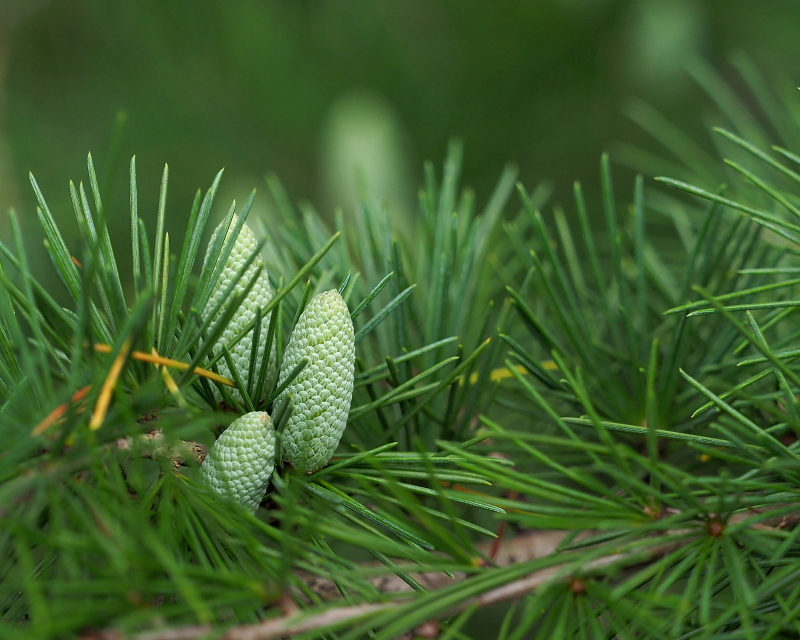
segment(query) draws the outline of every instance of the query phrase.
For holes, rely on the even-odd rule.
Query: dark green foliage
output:
[[[606,238],[598,243],[588,225],[581,227],[585,261],[572,260],[574,242],[562,232],[556,239],[540,226],[539,250],[531,254],[531,274],[512,296],[526,333],[505,338],[511,348],[509,366],[523,365],[533,376],[514,369],[517,386],[499,402],[523,417],[517,421],[484,419],[489,435],[528,470],[505,468],[496,482],[528,498],[502,501],[510,519],[524,527],[555,528],[585,533],[567,536],[558,555],[531,564],[531,571],[560,559],[561,576],[510,612],[508,637],[784,638],[798,633],[796,580],[800,570],[796,529],[800,473],[798,437],[797,307],[795,197],[763,175],[768,172],[796,181],[789,166],[728,132],[719,132],[762,163],[759,172],[738,171],[772,200],[772,205],[735,199],[671,180],[664,181],[707,199],[705,213],[681,229],[686,256],[672,256],[666,243],[656,248],[647,242],[642,184],[638,181],[628,224],[623,226],[611,197],[610,176],[604,160]],[[549,353],[554,366],[540,365]]]
[[[67,637],[88,628],[137,629],[157,618],[169,624],[253,622],[290,588],[306,594],[311,606],[320,599],[299,578],[296,570],[335,576],[340,589],[352,598],[368,600],[381,596],[353,560],[372,555],[394,572],[397,562],[409,563],[403,575],[415,566],[458,572],[473,569],[474,537],[494,534],[472,521],[475,510],[503,513],[493,502],[447,486],[489,485],[482,472],[459,470],[460,450],[437,453],[436,437],[465,400],[463,377],[486,346],[476,330],[469,345],[458,347],[452,320],[442,322],[426,345],[426,327],[405,332],[394,318],[408,306],[414,286],[395,273],[379,276],[376,248],[364,270],[343,251],[334,272],[325,256],[338,242],[309,217],[309,235],[295,235],[293,260],[268,265],[279,290],[253,321],[259,324],[254,349],[283,342],[312,291],[340,281],[353,310],[362,361],[346,450],[327,467],[306,478],[289,473],[276,477],[263,510],[254,517],[214,497],[201,485],[192,456],[176,476],[171,463],[189,443],[214,441],[211,428],[229,423],[238,413],[219,413],[208,384],[219,384],[228,408],[237,408],[224,386],[194,373],[195,366],[215,367],[209,349],[249,290],[231,296],[203,322],[199,314],[220,273],[211,263],[198,277],[193,272],[220,176],[203,199],[198,192],[178,259],[165,230],[167,174],[165,169],[154,245],[138,216],[135,162],[131,162],[131,216],[134,292],[126,293],[106,227],[91,157],[89,171],[94,207],[80,186],[72,192],[84,244],[78,260],[72,257],[34,180],[52,262],[72,301],[63,309],[30,274],[23,239],[17,231],[15,249],[1,248],[14,272],[3,272],[0,437],[5,445],[0,461],[0,508],[7,526],[0,538],[2,630],[20,637]],[[290,407],[271,407],[280,389],[268,389],[266,405],[280,426]],[[503,202],[493,201],[486,226],[496,224]],[[184,370],[159,367],[164,358],[184,363]],[[243,389],[247,410],[256,408],[250,398],[263,396]],[[253,202],[251,195],[237,222],[243,225]],[[452,256],[433,240],[434,255]],[[463,440],[465,431],[450,430],[450,440]],[[389,229],[380,229],[382,247],[391,237]],[[309,284],[298,297],[293,289],[305,279]],[[439,297],[427,300],[432,309],[443,307]],[[392,349],[393,357],[379,355],[383,344]],[[476,224],[465,209],[462,224]],[[273,248],[290,236],[269,239]],[[215,252],[225,259],[220,236]],[[444,182],[454,192],[456,175]],[[503,462],[486,460],[487,471]],[[472,282],[464,275],[461,294]],[[243,275],[256,254],[239,270]],[[158,438],[144,437],[157,428]]]
[[[280,429],[292,405],[272,406],[280,390],[259,371],[239,408],[221,384],[195,372],[193,366],[214,367],[210,346],[242,299],[233,295],[203,323],[199,312],[219,276],[211,265],[198,275],[193,269],[219,180],[203,199],[198,193],[180,254],[164,232],[166,172],[154,242],[138,219],[135,170],[131,165],[134,292],[128,290],[115,262],[121,248],[109,238],[90,160],[90,201],[81,185],[72,192],[84,244],[76,263],[37,190],[50,255],[71,299],[65,309],[32,277],[21,233],[4,253],[0,307],[0,492],[0,636],[12,638],[69,638],[100,628],[140,640],[253,631],[253,637],[306,636],[393,639],[429,621],[440,620],[442,637],[476,638],[492,610],[495,638],[759,639],[796,637],[800,631],[800,487],[800,331],[797,327],[798,172],[792,151],[769,152],[725,130],[719,135],[752,160],[728,163],[743,184],[719,191],[699,180],[664,179],[660,188],[681,188],[666,197],[637,178],[630,204],[615,192],[608,158],[601,159],[602,225],[595,229],[580,186],[575,186],[575,224],[559,209],[543,213],[544,193],[518,188],[520,206],[510,204],[515,176],[509,169],[479,215],[470,191],[459,192],[460,148],[453,145],[440,182],[429,165],[418,218],[401,219],[366,196],[358,210],[337,213],[334,234],[308,206],[298,214],[275,179],[269,180],[276,213],[264,221],[263,256],[278,293],[254,319],[256,348],[275,344],[280,358],[290,329],[313,294],[336,286],[348,302],[358,337],[356,391],[343,444],[328,466],[304,477],[283,468],[255,516],[217,498],[200,483],[192,455],[176,474],[172,460],[194,442],[211,443],[216,431],[246,409],[268,409]],[[145,358],[153,350],[190,368],[159,368]],[[547,542],[545,552],[513,547],[537,536]],[[500,533],[499,556],[480,542]],[[226,401],[217,407],[210,385],[218,384]],[[375,577],[397,576],[404,593]],[[254,201],[250,198],[238,218],[242,224]],[[286,612],[288,596],[303,613]]]

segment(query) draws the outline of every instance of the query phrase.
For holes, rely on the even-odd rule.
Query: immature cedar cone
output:
[[[301,360],[306,359],[307,365],[275,402],[277,406],[287,393],[292,399],[293,411],[282,433],[281,447],[283,459],[302,471],[313,472],[326,464],[333,454],[345,429],[353,392],[355,349],[353,325],[347,305],[337,290],[330,290],[313,298],[302,313],[288,341],[280,373],[281,383]]]
[[[211,448],[201,467],[201,472],[206,481],[217,493],[234,499],[254,511],[263,499],[273,472],[275,463],[275,432],[269,415],[265,412],[251,412],[235,420],[220,436]]]
[[[226,262],[222,268],[219,277],[202,314],[204,321],[222,298],[239,270],[256,249],[258,242],[250,228],[244,224],[235,240]],[[217,345],[228,345],[243,328],[255,318],[257,309],[264,307],[274,296],[274,290],[264,269],[262,269],[250,292],[234,314],[218,341]],[[251,376],[257,377],[264,356],[263,349],[266,339],[269,320],[269,316],[262,318],[259,343],[261,347],[257,355],[254,369],[250,372],[250,362],[253,334],[252,329],[236,344],[229,348],[234,365],[244,384],[249,385]],[[254,260],[234,287],[231,295],[240,294],[252,278],[256,270],[264,264],[263,258],[259,255]],[[224,225],[224,221],[214,231],[208,246],[204,262],[204,269],[209,260],[218,258],[210,255],[215,241]],[[276,364],[276,352],[274,347],[269,355],[266,380],[274,379]],[[224,357],[218,361],[217,366],[220,374],[229,378],[234,378]],[[224,241],[225,246],[231,241],[230,235],[237,223],[238,217],[234,215]],[[231,389],[231,393],[236,400],[243,401],[238,389]],[[214,387],[216,401],[222,399],[218,389]],[[256,404],[261,398],[251,398]]]

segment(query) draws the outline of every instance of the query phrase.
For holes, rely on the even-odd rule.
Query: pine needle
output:
[[[35,436],[40,435],[65,415],[69,407],[69,403],[65,403],[57,407],[43,420],[32,430],[31,435]],[[70,401],[73,405],[85,398],[91,390],[92,386],[88,385],[73,394]]]
[[[140,351],[134,351],[130,354],[132,358],[162,366],[185,370],[189,369],[189,364],[183,362],[158,355],[155,350],[150,354]],[[230,379],[214,372],[200,367],[195,367],[193,371],[197,374],[229,386],[235,386],[235,383]],[[99,343],[94,345],[97,351],[105,353],[110,353],[112,349],[110,345]]]
[[[127,359],[130,348],[130,341],[126,340],[122,346],[119,353],[114,361],[107,377],[104,383],[99,396],[89,425],[92,430],[99,429],[105,418],[111,400],[111,396]]]

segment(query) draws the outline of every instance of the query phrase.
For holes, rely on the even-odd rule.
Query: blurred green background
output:
[[[26,173],[33,170],[59,219],[71,219],[67,179],[85,180],[85,155],[90,150],[113,198],[108,209],[126,225],[128,159],[137,154],[142,211],[154,210],[161,168],[166,161],[171,166],[169,210],[172,228],[180,229],[196,188],[207,187],[218,168],[226,167],[225,194],[243,198],[254,186],[264,193],[264,175],[276,171],[293,198],[306,198],[327,214],[337,205],[351,206],[356,188],[356,166],[376,196],[400,209],[413,206],[425,158],[440,163],[451,135],[465,140],[464,180],[485,200],[506,161],[518,163],[522,182],[531,187],[541,180],[551,181],[561,202],[567,199],[573,178],[582,179],[591,193],[599,154],[621,140],[659,150],[624,114],[630,97],[642,98],[705,145],[703,114],[712,110],[710,102],[684,70],[696,58],[707,60],[725,76],[729,53],[744,50],[769,77],[790,78],[800,57],[800,4],[795,0],[547,0],[532,1],[440,0],[285,0],[195,1],[0,0],[0,209],[16,208],[31,226],[34,202]]]

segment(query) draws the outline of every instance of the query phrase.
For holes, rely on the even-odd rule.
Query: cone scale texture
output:
[[[299,470],[310,473],[325,465],[334,453],[346,425],[353,393],[355,352],[354,331],[348,307],[338,291],[331,290],[314,297],[300,316],[287,345],[279,378],[281,383],[305,357],[307,365],[276,401],[277,406],[288,393],[292,400],[292,413],[282,433],[281,447],[283,459]]]
[[[201,467],[201,473],[207,484],[219,494],[233,499],[254,511],[263,499],[275,467],[275,432],[269,415],[265,412],[251,412],[237,419],[224,431],[211,448]]]
[[[204,321],[223,297],[226,290],[234,279],[238,271],[257,248],[258,242],[251,229],[245,223],[235,240],[227,260],[222,269],[202,315]],[[263,307],[274,297],[274,290],[263,268],[247,297],[241,304],[224,330],[218,341],[217,345],[229,345],[233,340],[256,315],[258,309]],[[253,328],[236,344],[229,347],[234,367],[245,385],[250,384],[250,378],[258,375],[264,355],[262,349],[257,355],[254,371],[250,372],[250,360],[253,338]],[[264,260],[259,254],[234,287],[233,295],[241,293],[252,278],[258,268],[263,266]],[[208,246],[204,262],[204,268],[209,261],[217,257],[210,254],[215,241],[225,224],[223,221],[214,231]],[[267,381],[274,379],[276,353],[273,347],[270,354],[267,371]],[[218,360],[217,366],[220,374],[229,378],[234,378],[225,358]],[[269,316],[262,319],[260,345],[265,342]],[[225,245],[231,241],[230,234],[235,227],[238,218],[234,215],[225,239]],[[237,389],[231,389],[232,396],[241,402],[243,397]],[[221,400],[221,393],[214,387],[216,401]],[[256,404],[262,398],[252,398]]]

